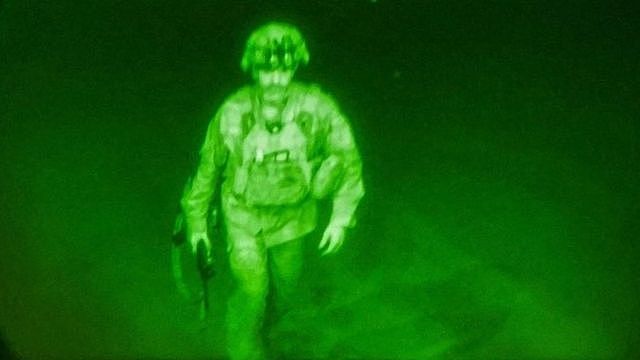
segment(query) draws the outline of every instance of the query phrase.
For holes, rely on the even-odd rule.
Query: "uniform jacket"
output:
[[[200,161],[190,189],[185,194],[181,202],[190,233],[206,231],[209,206],[216,191],[221,191],[220,196],[225,225],[246,231],[253,235],[262,234],[268,246],[284,242],[311,232],[316,226],[316,201],[324,197],[332,198],[332,212],[329,224],[349,227],[355,225],[354,214],[359,202],[364,194],[361,159],[348,121],[340,111],[334,101],[317,87],[294,82],[289,86],[287,100],[281,115],[282,128],[278,132],[270,133],[257,110],[258,104],[255,88],[251,86],[244,87],[225,100],[209,124],[204,143],[200,151]],[[268,195],[274,192],[268,178],[252,179],[256,165],[279,160],[278,166],[287,164],[291,161],[300,164],[300,174],[307,182],[309,189],[299,201],[275,206],[255,205],[247,192]],[[277,173],[281,167],[274,167],[264,173]],[[222,184],[219,190],[215,187],[218,183]],[[253,190],[246,189],[253,186]]]

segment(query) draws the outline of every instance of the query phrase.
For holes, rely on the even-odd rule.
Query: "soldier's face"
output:
[[[286,95],[286,91],[293,78],[294,70],[275,69],[277,70],[258,70],[257,82],[262,91],[263,99],[268,102],[275,102],[283,100]]]

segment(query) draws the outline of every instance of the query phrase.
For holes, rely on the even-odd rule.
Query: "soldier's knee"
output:
[[[268,290],[268,284],[266,279],[260,278],[251,278],[249,279],[245,279],[239,284],[239,288],[247,295],[257,300],[266,298]]]
[[[260,298],[266,296],[268,289],[268,280],[266,264],[266,259],[259,253],[250,249],[235,249],[232,254],[231,263],[232,270],[238,283],[239,288],[248,295]]]

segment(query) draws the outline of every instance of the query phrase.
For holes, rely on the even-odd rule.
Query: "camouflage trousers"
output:
[[[236,288],[228,303],[226,323],[227,351],[231,360],[260,360],[265,358],[263,331],[268,295],[271,288],[275,290],[276,310],[280,312],[290,307],[295,295],[302,267],[303,249],[304,236],[273,246],[267,247],[261,234],[254,235],[241,229],[233,228],[227,229],[227,237],[230,268],[236,283]]]

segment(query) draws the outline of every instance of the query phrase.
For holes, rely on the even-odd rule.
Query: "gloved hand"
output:
[[[191,244],[192,252],[195,254],[197,250],[197,246],[200,240],[204,241],[207,249],[207,251],[210,255],[211,249],[211,243],[206,232],[195,232],[197,233],[192,233],[189,238],[190,244]]]
[[[319,251],[326,247],[321,254],[323,256],[337,252],[343,244],[345,237],[346,232],[345,227],[338,225],[334,225],[330,224],[326,229],[324,233],[321,241],[318,247]]]

